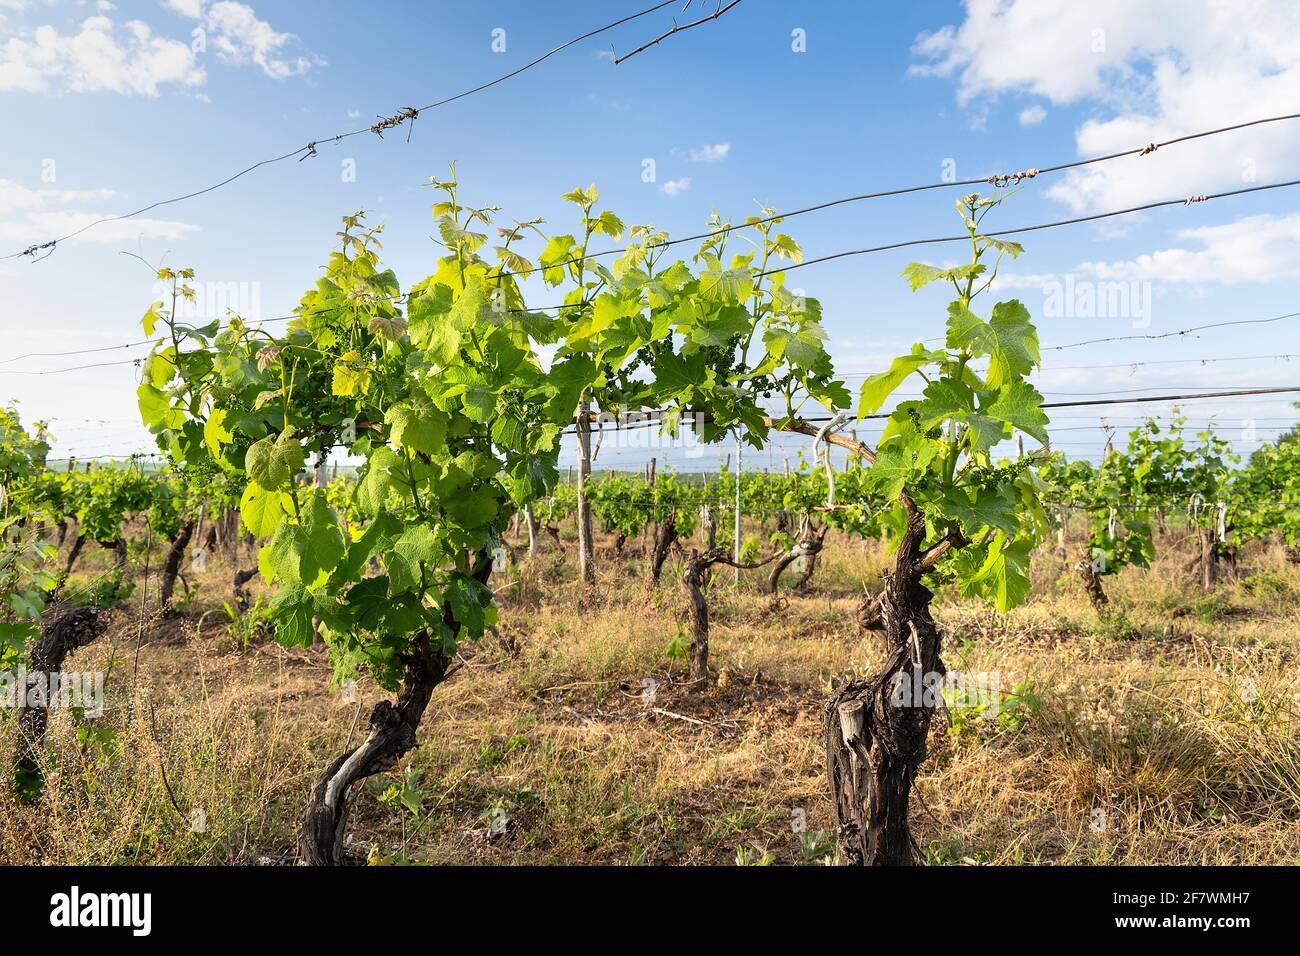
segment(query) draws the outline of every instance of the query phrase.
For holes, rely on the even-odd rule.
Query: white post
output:
[[[741,553],[741,491],[742,445],[739,430],[737,432],[735,487],[734,549],[734,559],[739,565]],[[737,586],[740,580],[740,567],[735,567],[734,572],[734,581]]]

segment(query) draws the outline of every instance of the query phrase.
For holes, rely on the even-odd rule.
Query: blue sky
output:
[[[284,315],[317,275],[343,214],[363,209],[385,225],[387,259],[405,286],[427,275],[436,256],[425,180],[456,161],[465,197],[568,232],[572,220],[561,193],[595,181],[605,204],[628,222],[652,222],[676,235],[699,231],[712,208],[739,219],[763,203],[785,210],[865,191],[1038,167],[1298,108],[1300,15],[1289,2],[1262,2],[1228,17],[1207,0],[1172,23],[1162,2],[815,3],[747,0],[725,16],[614,66],[609,51],[626,52],[692,13],[670,8],[569,49],[508,83],[422,115],[412,128],[320,145],[317,157],[268,166],[217,192],[90,231],[41,261],[0,261],[2,360],[21,353],[112,345],[140,339],[138,318],[152,300],[152,276],[126,252],[198,269],[200,281],[237,284],[252,315]],[[61,234],[85,221],[207,186],[251,163],[486,81],[591,28],[649,2],[342,3],[0,0],[0,103],[7,133],[0,145],[0,254]],[[1213,321],[1263,318],[1299,310],[1300,189],[1155,211],[1144,216],[1031,234],[998,293],[1026,301],[1048,345],[1099,337],[1161,333]],[[1004,228],[1300,176],[1300,122],[1249,130],[1027,183],[995,220]],[[1164,340],[1114,343],[1048,353],[1039,383],[1048,398],[1300,383],[1294,362],[1279,359],[1114,369],[1078,366],[1300,353],[1300,319]],[[853,385],[917,338],[942,334],[946,298],[936,288],[912,295],[898,274],[911,258],[952,262],[955,246],[844,259],[791,273],[791,283],[822,299],[835,362]],[[92,455],[152,450],[134,410],[135,369],[128,364],[48,376],[13,374],[123,358],[109,354],[0,363],[0,397],[18,400],[25,418],[53,418],[57,454]],[[953,232],[955,189],[856,204],[788,221],[807,256]],[[1194,422],[1216,415],[1245,453],[1297,417],[1288,399],[1187,402]],[[597,465],[636,467],[649,452],[682,469],[710,468],[726,450],[630,448],[610,439]],[[1094,289],[1118,281],[1134,298],[1117,316],[1054,308],[1051,289]],[[1059,447],[1092,457],[1103,442],[1095,409],[1054,415]],[[1108,412],[1120,424],[1169,406],[1129,406]],[[775,468],[806,440],[748,459]],[[656,181],[642,181],[645,159],[654,160]],[[493,51],[495,29],[504,31],[504,51]]]

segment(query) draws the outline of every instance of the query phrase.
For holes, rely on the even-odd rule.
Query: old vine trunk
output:
[[[939,655],[941,638],[929,611],[932,594],[921,582],[927,569],[921,547],[925,534],[925,518],[908,499],[908,524],[897,553],[894,568],[885,574],[885,588],[880,603],[881,625],[888,646],[884,668],[871,678],[849,682],[827,701],[824,712],[825,749],[832,796],[835,804],[839,851],[844,862],[857,865],[909,865],[917,861],[908,822],[910,793],[924,754],[935,701],[931,694],[922,692],[942,678],[945,670]]]
[[[164,564],[160,595],[161,605],[170,611],[175,585],[186,550],[195,530],[195,520],[189,520],[183,524],[178,534],[171,544]]]
[[[434,690],[447,675],[450,659],[430,644],[428,632],[422,632],[415,637],[412,651],[403,658],[404,674],[396,701],[381,700],[370,713],[368,736],[359,746],[339,755],[317,778],[312,788],[299,841],[301,859],[309,865],[334,866],[343,865],[344,838],[350,806],[350,789],[366,778],[393,768],[402,757],[417,746],[418,727]],[[474,577],[485,584],[491,574],[492,555],[479,554]],[[448,606],[444,611],[444,622],[457,635],[461,627]]]
[[[103,633],[108,623],[106,613],[93,605],[72,609],[53,617],[52,621],[44,626],[40,637],[30,652],[28,670],[17,722],[15,780],[20,791],[27,796],[36,796],[41,786],[40,759],[51,704],[47,692],[59,684],[64,661],[70,653],[88,645]]]
[[[1085,547],[1076,566],[1086,593],[1094,610],[1101,614],[1107,609],[1108,599],[1103,588],[1101,575],[1093,559],[1091,548]]]
[[[689,651],[690,683],[696,689],[706,686],[708,675],[708,651],[709,609],[703,591],[709,569],[719,558],[719,552],[715,549],[702,556],[698,549],[690,548],[684,563],[683,582],[688,593],[691,630]]]
[[[652,565],[651,569],[653,582],[657,584],[660,579],[663,565],[673,544],[677,542],[678,538],[676,526],[676,511],[670,511],[656,532],[652,553]]]

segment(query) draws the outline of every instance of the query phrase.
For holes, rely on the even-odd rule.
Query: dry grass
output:
[[[874,545],[832,537],[808,595],[788,595],[776,606],[749,580],[737,592],[721,574],[712,597],[715,687],[698,694],[685,690],[683,665],[665,656],[685,610],[674,570],[653,590],[633,543],[621,564],[608,557],[594,602],[580,603],[569,557],[548,553],[509,575],[498,636],[464,649],[460,671],[437,691],[424,723],[420,749],[358,796],[350,828],[361,850],[377,859],[464,863],[731,863],[738,855],[784,863],[821,862],[831,824],[820,747],[821,700],[838,681],[873,670],[879,648],[853,626],[853,605],[887,560]],[[1294,863],[1300,860],[1300,723],[1295,692],[1300,641],[1300,572],[1267,548],[1244,556],[1238,577],[1205,596],[1183,569],[1185,553],[1166,554],[1151,572],[1128,571],[1106,583],[1117,612],[1099,621],[1055,552],[1046,548],[1036,557],[1034,598],[1005,617],[943,593],[935,601],[950,667],[996,675],[1004,692],[1029,680],[1035,700],[1021,723],[974,719],[935,729],[913,807],[914,830],[931,863]],[[107,712],[79,735],[70,714],[57,714],[48,733],[49,795],[34,807],[0,794],[0,863],[278,863],[292,860],[296,825],[311,777],[361,729],[353,724],[382,693],[363,679],[356,704],[331,687],[323,649],[288,650],[229,632],[221,607],[231,569],[214,566],[177,619],[140,621],[138,592],[123,605],[108,636],[70,660],[68,669],[108,671]],[[132,679],[136,642],[143,634],[139,677]],[[657,682],[652,704],[642,694],[646,678]],[[191,824],[196,807],[205,815],[200,833]],[[791,825],[801,815],[808,823],[803,838]],[[0,759],[9,760],[8,726]]]

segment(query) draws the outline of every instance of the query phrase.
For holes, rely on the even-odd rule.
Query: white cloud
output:
[[[1176,235],[1194,246],[1166,248],[1125,260],[1085,262],[1078,267],[1080,272],[1101,280],[1152,281],[1167,283],[1213,283],[1227,285],[1245,282],[1264,282],[1276,279],[1300,278],[1300,213],[1283,216],[1256,215],[1219,225],[1183,229]]]
[[[109,189],[63,190],[50,188],[32,189],[8,180],[0,180],[0,237],[4,241],[22,244],[68,234],[112,213],[87,210],[85,206],[117,198],[119,194]],[[97,242],[115,242],[140,238],[179,239],[200,229],[196,225],[170,220],[136,218],[103,224],[77,238]]]
[[[119,25],[103,14],[115,8],[109,0],[97,0],[98,15],[85,19],[73,33],[48,24],[9,37],[0,44],[0,92],[58,93],[103,92],[154,97],[168,89],[192,90],[205,84],[207,74],[202,64],[203,46],[187,35],[179,40],[156,35],[152,27],[138,18]],[[318,58],[289,53],[298,40],[293,34],[276,31],[246,4],[227,1],[205,4],[200,0],[163,0],[170,10],[198,23],[196,41],[201,39],[220,62],[236,66],[253,64],[275,80],[301,74],[322,62]],[[0,6],[14,6],[13,0],[0,0]]]
[[[15,213],[41,209],[53,204],[98,201],[110,199],[117,195],[114,191],[105,189],[76,191],[51,189],[31,189],[9,180],[0,180],[0,215],[8,216]]]
[[[1176,394],[1187,390],[1189,370],[1194,370],[1195,389],[1242,387],[1243,382],[1275,380],[1270,376],[1285,375],[1288,367],[1264,362],[1240,363],[1229,362],[1194,365],[1144,366],[1139,369],[1116,362],[1117,368],[1053,368],[1050,364],[1030,379],[1050,400],[1065,400],[1072,395],[1109,393],[1118,398],[1129,389],[1143,389],[1146,395],[1155,395],[1165,391]],[[1127,335],[1136,333],[1134,329],[1120,322],[1100,326],[1095,320],[1061,320],[1070,323],[1057,328],[1057,334],[1063,337],[1078,336],[1082,338],[1103,334]],[[1132,406],[1119,405],[1103,410],[1106,417],[1144,416],[1151,413],[1152,405],[1137,404]],[[1182,408],[1198,417],[1224,412],[1224,406],[1208,402],[1190,402]],[[1096,358],[1066,359],[1070,353],[1055,353],[1055,361],[1061,365],[1112,364]],[[1234,403],[1232,407],[1237,414],[1258,414]],[[1121,428],[1115,444],[1123,444],[1120,436],[1126,434],[1128,428]],[[1287,405],[1284,397],[1280,406],[1284,415]],[[1166,329],[1165,323],[1150,330]],[[1144,393],[1140,391],[1130,393],[1135,397]],[[1060,441],[1070,440],[1063,433]]]
[[[1076,285],[1088,282],[1152,282],[1159,293],[1165,285],[1193,286],[1226,285],[1300,278],[1300,213],[1281,216],[1257,215],[1217,225],[1189,228],[1178,231],[1176,237],[1184,243],[1126,259],[1083,261],[1067,272],[1039,274],[1000,272],[994,281],[995,292],[1038,291],[1071,278]]]
[[[1051,283],[1061,281],[1062,276],[1054,273],[1027,273],[999,272],[993,280],[992,289],[998,293],[1013,291],[1040,291],[1045,286]]]
[[[78,240],[107,243],[148,239],[176,240],[198,231],[200,227],[193,224],[161,219],[135,218],[104,223],[78,237]],[[66,210],[53,210],[32,215],[24,222],[0,222],[0,238],[20,243],[55,235],[66,235],[102,218],[104,214]]]
[[[1001,95],[1035,94],[1056,105],[1091,104],[1101,113],[1078,128],[1075,145],[1080,156],[1098,155],[1255,118],[1294,112],[1296,88],[1300,88],[1300,5],[1288,0],[1251,0],[1230,5],[1213,0],[1183,0],[1174,7],[1162,0],[1093,0],[1085,5],[1067,0],[967,0],[964,22],[920,35],[913,51],[928,62],[912,68],[916,74],[956,78],[958,101],[984,110]],[[1278,123],[1170,147],[1155,154],[1071,171],[1051,186],[1047,194],[1077,211],[1097,211],[1134,205],[1145,200],[1210,192],[1242,183],[1283,178],[1300,163],[1300,127]]]
[[[689,158],[695,162],[713,162],[722,160],[728,155],[731,147],[731,143],[720,143],[716,144],[706,144],[698,149],[693,148],[689,150]]]
[[[205,75],[188,44],[153,35],[147,24],[134,20],[118,31],[107,17],[97,16],[84,20],[78,33],[61,34],[54,26],[42,26],[28,34],[10,37],[0,48],[0,91],[41,92],[103,92],[158,97],[161,87],[195,87],[204,83]]]
[[[688,177],[683,177],[678,179],[665,181],[660,187],[660,190],[671,198],[675,197],[689,190],[692,180]]]
[[[201,16],[203,0],[164,0],[164,5],[174,12],[186,17],[193,19],[197,19]]]
[[[1045,109],[1039,105],[1033,105],[1020,112],[1018,119],[1020,124],[1026,126],[1035,126],[1041,123],[1045,119],[1047,114]]]
[[[223,0],[203,8],[200,19],[221,60],[238,66],[253,62],[268,76],[279,79],[304,73],[312,67],[314,59],[304,56],[284,56],[285,49],[298,41],[295,34],[276,32],[267,21],[259,20],[252,8],[242,3]],[[194,7],[195,3],[182,0],[183,6]]]

